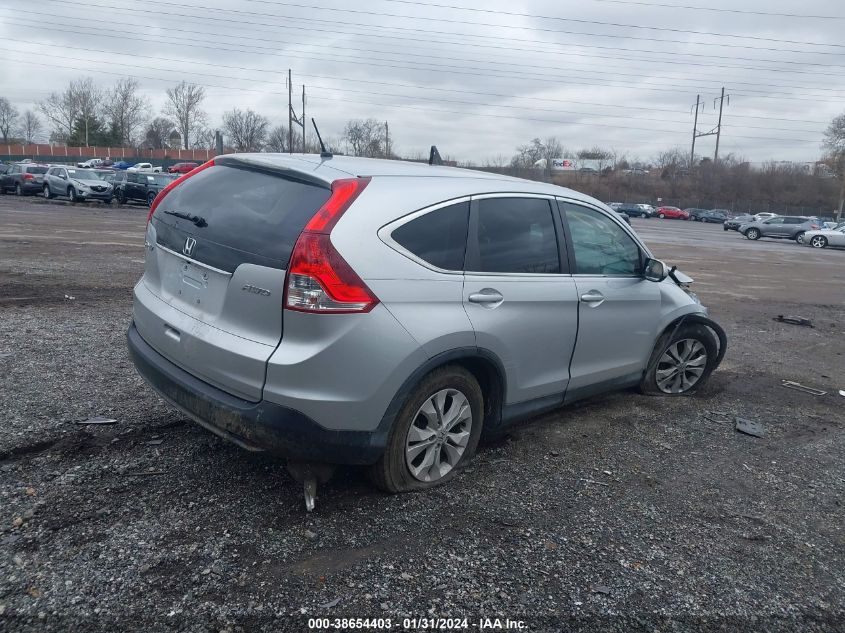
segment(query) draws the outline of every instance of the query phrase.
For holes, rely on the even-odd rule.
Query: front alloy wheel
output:
[[[746,231],[745,235],[747,239],[751,240],[755,240],[759,239],[760,235],[761,235],[759,229],[751,228]]]
[[[671,344],[659,359],[656,372],[656,383],[661,392],[674,394],[686,392],[692,388],[699,381],[707,366],[707,352],[703,344],[695,339],[682,339]]]
[[[442,478],[456,466],[466,451],[472,425],[472,411],[467,397],[457,389],[441,389],[422,404],[407,432],[405,455],[408,468],[415,479],[425,482],[433,482]]]
[[[825,248],[827,245],[827,240],[824,236],[818,235],[812,237],[810,241],[811,246],[815,248]]]

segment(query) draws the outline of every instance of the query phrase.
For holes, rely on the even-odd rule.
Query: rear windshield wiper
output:
[[[196,226],[201,228],[207,226],[207,222],[203,217],[175,211],[168,210],[163,213],[187,220],[191,222]]]

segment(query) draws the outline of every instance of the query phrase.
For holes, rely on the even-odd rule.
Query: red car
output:
[[[691,217],[688,212],[676,207],[668,206],[662,206],[657,209],[655,214],[661,219],[666,218],[687,220]]]
[[[199,166],[199,164],[194,162],[181,162],[175,164],[168,168],[168,173],[187,173],[191,171]]]

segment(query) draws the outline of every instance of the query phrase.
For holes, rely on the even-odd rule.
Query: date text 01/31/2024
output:
[[[443,618],[426,617],[422,618],[405,618],[401,620],[394,620],[390,618],[308,618],[308,630],[322,631],[343,630],[388,630],[393,629],[416,630],[463,630],[467,629],[486,630],[526,630],[526,623],[521,620],[512,620],[508,618],[480,618],[473,620],[466,618]]]

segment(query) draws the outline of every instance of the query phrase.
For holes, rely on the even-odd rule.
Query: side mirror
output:
[[[62,180],[66,180],[69,178],[65,175],[63,174],[59,176]]]
[[[660,260],[649,258],[646,262],[644,269],[644,278],[647,280],[657,282],[663,281],[668,275],[668,271],[666,265]]]

